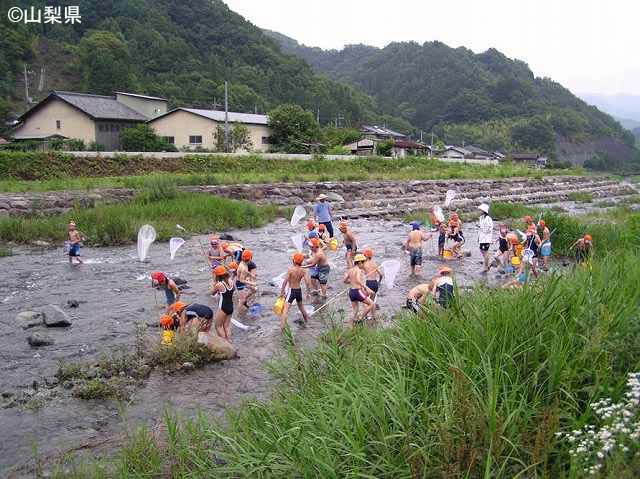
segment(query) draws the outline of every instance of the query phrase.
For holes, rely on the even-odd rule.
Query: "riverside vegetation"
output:
[[[157,159],[121,155],[110,158],[75,157],[61,152],[0,152],[0,191],[15,192],[123,187],[128,188],[141,188],[145,186],[148,174],[157,173],[171,179],[178,186],[192,185],[316,181],[402,180],[435,179],[468,179],[524,177],[540,177],[544,175],[566,175],[585,174],[581,168],[539,170],[508,163],[492,166],[440,162],[422,157],[395,159],[370,157],[341,161],[329,161],[321,157],[311,160],[269,159],[256,155],[234,157],[195,155],[187,155],[179,158]]]
[[[418,317],[401,313],[393,327],[385,330],[346,330],[332,325],[313,351],[301,351],[290,345],[287,358],[273,365],[273,372],[281,382],[272,399],[265,403],[249,401],[228,414],[224,425],[203,415],[187,420],[167,412],[163,438],[143,428],[127,433],[127,442],[116,456],[102,462],[67,465],[53,476],[58,478],[111,477],[391,477],[398,478],[463,477],[507,478],[516,477],[635,477],[640,464],[638,442],[608,451],[597,471],[584,467],[584,461],[572,453],[574,446],[558,433],[579,430],[598,419],[596,403],[603,398],[623,399],[629,373],[640,368],[639,288],[640,215],[619,209],[607,224],[602,217],[551,216],[546,223],[558,228],[553,240],[557,250],[567,252],[572,240],[587,231],[593,236],[597,254],[589,268],[579,267],[563,275],[552,274],[522,289],[488,292],[480,287],[468,295],[459,295],[450,310],[431,309]]]
[[[145,186],[131,202],[123,204],[101,205],[91,208],[77,208],[66,214],[54,216],[4,217],[0,219],[0,240],[18,243],[29,243],[36,239],[53,242],[60,242],[67,239],[66,226],[70,220],[75,221],[87,239],[86,243],[98,246],[116,245],[135,242],[139,228],[144,224],[152,223],[157,231],[157,240],[167,241],[176,234],[176,224],[180,224],[191,233],[202,233],[233,228],[245,228],[259,226],[274,219],[278,215],[286,211],[273,206],[257,206],[248,202],[231,200],[204,194],[179,192],[172,181],[158,176],[147,182]]]

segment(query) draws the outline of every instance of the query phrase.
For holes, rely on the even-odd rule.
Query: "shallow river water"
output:
[[[90,361],[117,348],[133,348],[136,321],[153,322],[158,310],[148,278],[151,271],[159,270],[186,279],[191,288],[185,300],[215,305],[215,300],[207,295],[210,271],[202,255],[198,240],[207,243],[207,237],[190,238],[171,261],[167,242],[151,245],[148,262],[137,261],[135,245],[115,248],[83,248],[86,265],[71,267],[61,249],[19,250],[15,256],[0,259],[0,322],[2,326],[0,356],[0,392],[15,392],[31,387],[34,380],[42,385],[55,374],[59,361]],[[287,269],[293,248],[289,237],[296,232],[285,220],[250,231],[229,231],[253,251],[259,274],[259,302],[264,308],[257,318],[238,316],[239,320],[253,327],[247,332],[234,327],[234,341],[239,351],[239,359],[213,364],[189,373],[168,375],[156,370],[125,407],[114,402],[79,400],[63,394],[35,410],[15,407],[0,409],[0,476],[21,477],[14,467],[33,462],[34,451],[45,460],[55,458],[68,451],[91,450],[108,451],[117,445],[121,433],[125,427],[146,423],[153,427],[168,406],[188,416],[199,409],[220,416],[226,409],[249,397],[267,399],[273,383],[264,365],[283,351],[278,321],[270,311],[278,292],[269,281]],[[409,278],[408,258],[401,250],[410,226],[399,221],[363,220],[350,222],[361,244],[373,247],[378,262],[398,258],[403,265],[393,290],[382,288],[379,301],[382,324],[388,323],[403,304],[407,291],[420,282],[420,278]],[[55,340],[55,345],[34,349],[25,340],[34,330],[24,330],[15,318],[20,311],[37,309],[48,304],[64,306],[69,299],[81,302],[77,309],[65,309],[74,320],[71,328],[43,330]],[[494,273],[482,276],[475,225],[465,225],[467,259],[450,261],[460,287],[470,287],[481,281],[495,287],[508,278]],[[298,345],[309,348],[326,328],[323,316],[341,317],[350,310],[347,298],[343,298],[314,318],[308,328],[302,329],[292,323],[298,314],[294,306],[289,317]],[[330,277],[329,295],[343,290],[342,277],[344,270],[343,251],[328,254],[335,265]],[[436,237],[425,245],[424,278],[431,279],[442,262],[435,258],[436,241]],[[146,334],[155,340],[160,336],[160,329],[149,328]],[[161,305],[165,297],[160,292],[156,299]]]

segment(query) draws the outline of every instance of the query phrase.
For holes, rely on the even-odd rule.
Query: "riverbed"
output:
[[[165,296],[151,289],[149,276],[152,271],[161,271],[187,280],[189,287],[184,301],[205,303],[215,308],[216,300],[207,294],[211,275],[200,245],[209,243],[207,236],[196,236],[187,240],[172,261],[167,243],[152,244],[147,262],[138,262],[135,245],[113,248],[83,248],[84,265],[70,266],[62,249],[17,249],[12,257],[0,258],[3,280],[0,285],[0,320],[3,344],[0,353],[0,393],[16,395],[46,386],[56,372],[60,361],[71,362],[95,361],[100,356],[122,348],[130,350],[134,347],[136,324],[142,322],[154,325]],[[301,226],[294,230],[284,219],[249,231],[228,231],[254,252],[254,260],[258,266],[259,291],[257,299],[264,309],[257,317],[241,315],[235,317],[251,328],[246,331],[234,327],[234,340],[239,352],[239,359],[212,364],[196,371],[169,375],[157,370],[135,392],[130,402],[122,404],[112,401],[85,401],[74,398],[61,387],[55,388],[58,394],[34,409],[17,406],[0,409],[0,469],[7,477],[21,477],[15,468],[33,463],[34,451],[46,463],[70,451],[108,452],[117,446],[124,430],[145,423],[154,428],[167,408],[188,416],[199,410],[218,416],[247,398],[267,399],[274,385],[265,365],[284,351],[277,318],[270,312],[278,292],[271,280],[287,269],[294,248],[289,236],[301,232]],[[404,303],[407,291],[422,279],[409,276],[409,259],[401,248],[411,227],[399,221],[361,219],[350,222],[361,247],[371,246],[379,263],[389,259],[399,259],[403,264],[394,289],[381,288],[377,327],[389,325]],[[35,330],[24,330],[15,317],[21,311],[38,309],[49,304],[60,305],[72,318],[72,327],[42,331],[54,338],[55,345],[31,348],[25,338]],[[493,288],[508,280],[508,276],[494,272],[483,276],[475,224],[465,226],[467,258],[448,261],[462,290],[484,283]],[[326,329],[328,320],[346,321],[351,307],[345,295],[312,319],[307,329],[292,324],[298,314],[295,306],[288,317],[298,346],[308,349]],[[334,266],[330,278],[329,297],[343,290],[344,254],[343,250],[328,255]],[[423,279],[429,280],[444,262],[436,257],[437,240],[435,236],[424,248]],[[160,330],[150,326],[145,333],[150,341],[159,341]],[[78,308],[67,308],[67,301],[78,301]]]

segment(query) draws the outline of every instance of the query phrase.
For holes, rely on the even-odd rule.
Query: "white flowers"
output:
[[[626,454],[633,448],[637,450],[638,444],[636,444],[640,439],[640,373],[629,373],[627,383],[628,391],[621,402],[615,403],[609,398],[602,399],[590,405],[598,419],[598,425],[586,425],[581,429],[564,433],[560,432],[555,435],[564,439],[571,445],[569,453],[586,474],[595,475],[602,469],[605,462],[616,450]]]

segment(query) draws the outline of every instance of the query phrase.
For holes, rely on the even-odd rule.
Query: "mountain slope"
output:
[[[376,99],[381,108],[390,113],[401,117],[421,129],[434,131],[447,141],[477,141],[487,147],[536,149],[551,154],[555,152],[556,137],[579,143],[587,138],[612,137],[627,145],[633,144],[630,136],[612,117],[585,103],[559,84],[547,78],[536,78],[524,61],[509,59],[494,48],[478,55],[465,48],[451,48],[441,42],[413,43],[392,43],[382,49],[363,45],[350,45],[339,51],[307,47],[286,36],[272,32],[266,32],[280,43],[284,51],[298,56],[306,61],[315,69],[334,79],[347,82],[362,89]]]
[[[315,111],[319,108],[322,117],[327,119],[342,114],[347,123],[383,118],[371,97],[356,88],[333,81],[315,72],[301,59],[283,53],[276,42],[264,35],[262,31],[231,10],[220,0],[195,0],[188,2],[173,0],[76,0],[83,18],[80,25],[55,25],[33,24],[28,27],[0,22],[0,66],[7,74],[0,78],[0,96],[17,112],[24,110],[22,72],[24,62],[34,74],[30,81],[31,95],[38,101],[51,89],[77,90],[109,95],[114,90],[136,91],[168,98],[175,105],[211,107],[215,99],[219,107],[223,99],[223,82],[230,81],[230,107],[235,110],[264,112],[278,104],[286,102],[297,103]],[[46,5],[45,1],[19,0],[14,4],[24,7]],[[44,66],[45,72],[44,88],[40,91],[36,89]]]

